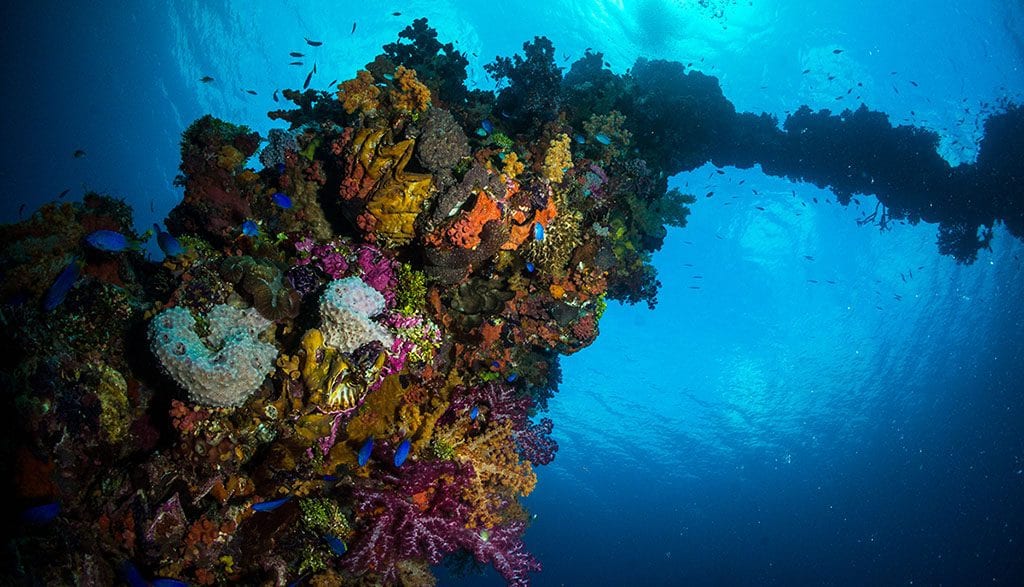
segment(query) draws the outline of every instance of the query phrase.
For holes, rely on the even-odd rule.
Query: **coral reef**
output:
[[[198,322],[187,309],[169,308],[156,315],[151,321],[148,332],[152,351],[168,375],[187,391],[191,400],[201,404],[219,407],[239,406],[257,389],[272,370],[278,351],[274,345],[260,340],[259,336],[271,324],[251,308],[243,310],[222,304],[214,307],[203,319],[206,335],[200,336]]]

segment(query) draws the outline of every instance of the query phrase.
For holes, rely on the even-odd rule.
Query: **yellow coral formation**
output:
[[[406,173],[405,168],[413,154],[415,141],[409,139],[388,145],[385,140],[386,130],[375,130],[363,128],[356,134],[352,146],[355,159],[362,172],[357,190],[369,188],[365,212],[356,220],[360,228],[372,234],[374,239],[386,245],[404,245],[411,241],[415,233],[414,223],[431,193],[432,179],[429,174]],[[356,193],[356,197],[366,197],[361,193]]]
[[[529,463],[521,460],[515,446],[511,422],[491,423],[486,431],[479,435],[467,437],[469,421],[461,420],[435,433],[435,441],[454,450],[456,460],[470,463],[474,471],[474,477],[464,496],[473,504],[474,510],[470,517],[469,527],[492,527],[503,522],[502,511],[511,496],[518,495],[525,496],[532,492],[537,482],[537,477]]]
[[[228,171],[233,171],[242,166],[245,161],[245,157],[243,153],[231,145],[223,145],[218,152],[217,166]]]
[[[381,90],[376,85],[372,74],[366,70],[359,70],[355,78],[342,82],[338,87],[338,99],[342,101],[343,107],[349,115],[359,110],[362,114],[374,114],[379,105],[378,98]]]
[[[96,394],[100,401],[101,408],[100,417],[100,426],[106,440],[111,443],[117,443],[124,439],[131,421],[127,391],[127,382],[120,372],[109,366],[101,364],[95,367],[99,378],[99,382]]]
[[[502,172],[504,175],[506,180],[514,180],[517,176],[523,172],[525,167],[523,163],[519,161],[517,153],[513,151],[507,154],[504,159],[504,163]]]
[[[543,174],[546,179],[553,183],[558,183],[563,180],[565,172],[573,167],[572,158],[570,148],[570,138],[566,133],[562,133],[550,141],[549,148],[545,156],[543,168]]]
[[[399,111],[409,113],[416,113],[425,111],[431,103],[431,96],[429,88],[417,79],[416,70],[408,69],[403,66],[397,66],[394,77],[394,84],[398,87],[389,91],[389,96],[392,106]]]
[[[301,370],[304,384],[311,393],[311,402],[316,403],[324,403],[331,408],[344,410],[354,408],[366,388],[352,376],[350,366],[339,351],[326,345],[321,330],[311,329],[303,335],[301,344],[305,354]]]

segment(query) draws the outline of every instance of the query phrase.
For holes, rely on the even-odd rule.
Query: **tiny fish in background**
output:
[[[265,512],[273,511],[290,500],[291,496],[286,497],[270,501],[260,502],[251,506],[254,511]]]
[[[357,463],[360,467],[365,466],[369,460],[373,450],[374,442],[372,435],[363,444],[358,453]]]
[[[321,46],[324,43],[321,41],[315,41],[304,37],[305,42],[309,45],[315,47]]]
[[[303,87],[304,90],[308,88],[310,84],[314,71],[311,70],[307,76],[304,82]]]
[[[251,89],[245,89],[244,91],[249,94],[252,95],[258,95],[256,91]]]
[[[73,157],[76,158],[81,158],[85,156],[87,154],[85,150],[81,149],[78,149],[73,152]]]
[[[409,440],[405,439],[398,447],[394,457],[394,465],[399,468],[406,460],[410,452],[411,444]]]
[[[215,81],[213,77],[209,76],[204,76],[198,80],[202,83],[207,84],[212,82]]]
[[[356,30],[357,26],[357,22],[354,21],[352,25],[351,31],[350,34],[354,34],[354,33]]]
[[[279,191],[273,194],[272,199],[271,197],[273,203],[283,209],[290,209],[292,206],[292,202],[290,198],[284,193]]]
[[[296,58],[300,58],[305,56],[304,53],[298,52],[291,52],[288,54],[292,57]]]

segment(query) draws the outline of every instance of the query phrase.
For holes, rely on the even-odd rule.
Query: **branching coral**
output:
[[[562,181],[566,171],[570,169],[573,165],[570,147],[570,140],[569,136],[563,133],[550,141],[548,150],[545,155],[545,159],[543,167],[543,173],[545,178],[554,183],[558,183]]]
[[[431,96],[429,88],[419,81],[415,70],[399,65],[396,69],[393,81],[395,88],[389,92],[389,98],[392,108],[400,112],[415,114],[426,110],[430,106]]]

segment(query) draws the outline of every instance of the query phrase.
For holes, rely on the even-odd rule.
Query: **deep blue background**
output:
[[[597,344],[564,361],[564,384],[550,408],[561,450],[527,503],[537,515],[526,541],[546,566],[536,585],[586,584],[812,585],[1024,583],[1024,453],[1022,245],[998,229],[992,249],[967,268],[935,254],[934,227],[898,225],[886,234],[854,222],[875,204],[869,195],[847,209],[830,202],[829,193],[764,177],[756,170],[699,170],[673,179],[673,184],[700,196],[687,229],[672,231],[656,261],[664,283],[658,308],[610,306]],[[571,63],[587,46],[605,52],[614,70],[623,72],[638,55],[679,60],[720,78],[726,94],[741,111],[783,113],[801,104],[833,109],[860,103],[943,133],[943,152],[953,162],[972,159],[987,101],[1024,96],[1024,13],[1014,1],[919,0],[892,2],[642,1],[625,4],[587,1],[506,2],[488,6],[466,2],[225,2],[107,3],[105,7],[3,7],[3,116],[0,120],[0,221],[14,221],[67,188],[74,199],[88,187],[132,201],[142,230],[181,200],[176,187],[178,135],[190,121],[207,112],[266,132],[273,89],[300,86],[308,68],[288,67],[288,51],[304,51],[319,63],[314,88],[350,76],[416,16],[424,15],[471,57],[473,84],[490,87],[480,68],[496,54],[508,55],[536,34],[548,35]],[[303,35],[326,41],[317,50],[304,45]],[[470,582],[497,583],[494,574]]]

